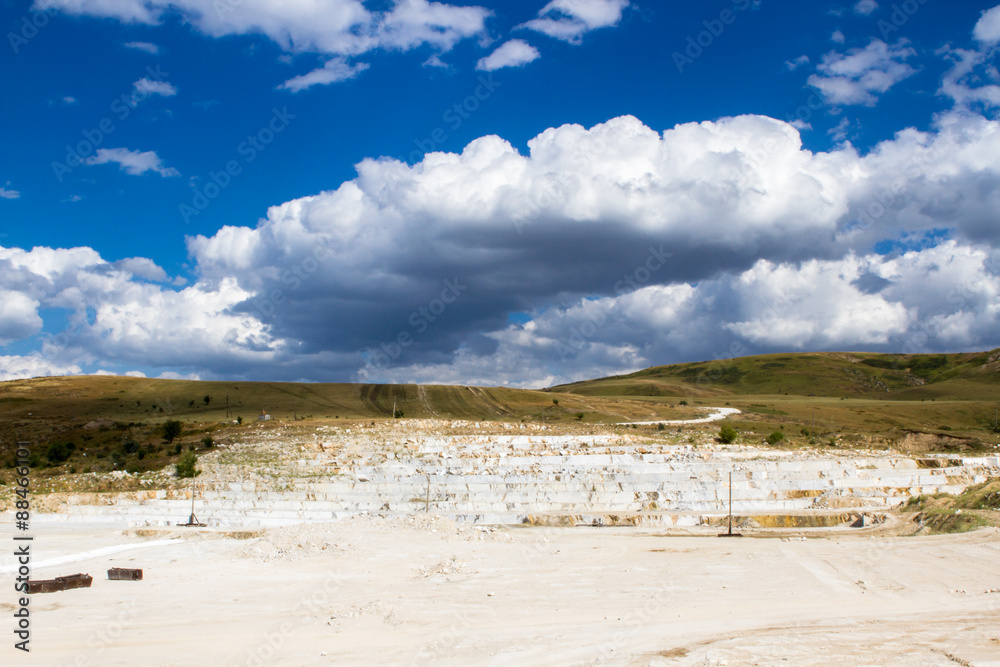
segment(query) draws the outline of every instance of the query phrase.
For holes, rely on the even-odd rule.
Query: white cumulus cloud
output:
[[[100,148],[95,155],[84,160],[86,165],[118,164],[120,169],[130,175],[140,175],[146,172],[151,171],[165,177],[180,176],[179,172],[173,168],[164,166],[158,155],[153,151],[144,151],[130,150],[126,148],[114,148],[110,149]]]
[[[153,95],[169,96],[173,96],[177,94],[177,88],[169,82],[154,80],[144,77],[134,82],[133,87],[133,93],[135,97],[145,97]]]
[[[630,4],[628,0],[552,0],[539,11],[538,17],[518,26],[545,34],[556,39],[577,44],[587,32],[617,25],[621,19],[623,11]]]
[[[289,52],[316,52],[334,55],[357,55],[378,49],[410,50],[425,44],[442,51],[450,50],[459,40],[484,34],[486,18],[491,14],[490,10],[475,6],[460,6],[425,0],[399,0],[387,11],[370,11],[361,0],[327,0],[323,2],[289,2],[285,0],[35,0],[35,10],[59,10],[69,14],[116,19],[124,23],[160,24],[172,12],[202,33],[212,37],[253,34],[262,34]]]
[[[507,67],[519,67],[536,60],[540,55],[537,49],[522,39],[513,39],[506,42],[496,49],[490,55],[479,60],[476,69],[484,71],[493,71]]]
[[[891,46],[878,39],[873,39],[867,47],[851,49],[847,53],[831,52],[824,55],[817,69],[819,73],[809,76],[808,83],[821,91],[826,101],[835,105],[862,105],[873,106],[877,100],[876,94],[884,93],[895,84],[907,78],[917,71],[905,61],[916,55],[916,51],[903,41]]]
[[[281,84],[278,88],[298,92],[315,85],[326,85],[352,79],[370,66],[366,63],[349,63],[340,57],[328,60],[324,65],[305,74],[294,77]]]
[[[150,42],[138,41],[131,41],[123,44],[124,47],[132,49],[139,50],[155,55],[159,53],[160,49],[156,44]]]
[[[854,6],[854,12],[859,15],[868,16],[878,9],[878,3],[874,0],[859,0]]]
[[[1000,42],[1000,5],[984,11],[974,27],[973,34],[977,40],[987,45],[992,45]]]

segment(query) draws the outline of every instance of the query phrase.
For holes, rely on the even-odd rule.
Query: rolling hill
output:
[[[659,366],[626,375],[596,379],[540,390],[437,385],[331,384],[168,380],[114,376],[49,377],[0,383],[0,461],[10,466],[15,441],[36,442],[36,463],[52,472],[159,469],[177,460],[184,449],[207,448],[255,422],[262,411],[274,417],[269,426],[280,429],[294,422],[354,423],[403,417],[475,421],[544,422],[584,428],[588,425],[700,417],[704,406],[734,406],[744,413],[729,421],[752,441],[778,428],[788,436],[782,446],[851,445],[882,446],[891,443],[923,450],[995,451],[995,421],[1000,398],[1000,350],[981,353],[926,355],[892,355],[861,353],[813,353],[762,355],[728,360]],[[176,442],[162,436],[165,422],[178,420],[183,434]]]
[[[554,387],[552,391],[594,396],[643,396],[716,397],[740,395],[784,395],[871,398],[886,400],[953,399],[1000,398],[1000,349],[982,353],[905,355],[861,353],[813,353],[764,355],[652,367],[632,374],[595,379]]]

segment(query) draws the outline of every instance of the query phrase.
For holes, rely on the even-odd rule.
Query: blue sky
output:
[[[980,349],[997,347],[1000,150],[998,137],[1000,8],[989,2],[855,2],[562,0],[518,3],[223,0],[41,0],[3,3],[3,158],[0,165],[0,378],[102,372],[211,378],[451,382],[540,386],[660,364],[781,350],[864,349],[901,352]]]

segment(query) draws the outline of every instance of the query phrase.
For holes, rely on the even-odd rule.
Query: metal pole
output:
[[[732,534],[732,473],[730,470],[729,475],[729,529],[728,527],[729,534]]]

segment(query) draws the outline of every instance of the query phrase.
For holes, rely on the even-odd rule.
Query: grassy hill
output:
[[[1000,349],[985,353],[903,355],[860,353],[815,353],[762,355],[723,360],[652,367],[632,374],[585,381],[556,387],[551,390],[593,396],[647,396],[704,397],[746,395],[785,395],[876,398],[880,399],[913,400],[937,398],[1000,398]]]
[[[876,435],[884,440],[921,449],[978,450],[995,443],[994,418],[1000,402],[1000,349],[979,353],[912,355],[861,353],[811,353],[761,355],[725,360],[658,366],[627,375],[596,379],[554,387],[551,392],[597,397],[626,397],[658,403],[700,405],[730,405],[744,411],[736,426],[756,430],[791,427],[796,434],[808,432],[805,441],[813,443],[831,434]]]
[[[15,441],[35,442],[35,467],[47,473],[159,469],[176,461],[186,449],[202,450],[255,423],[262,410],[273,417],[272,428],[295,422],[353,423],[392,419],[394,409],[404,417],[509,422],[529,421],[576,425],[700,417],[699,407],[729,405],[744,411],[730,422],[741,434],[740,442],[757,444],[776,429],[786,434],[781,446],[895,446],[916,451],[997,451],[993,420],[1000,401],[1000,349],[985,354],[889,355],[858,353],[816,353],[765,355],[719,361],[659,366],[628,375],[597,379],[536,391],[502,388],[430,385],[325,384],[196,381],[100,376],[38,378],[0,383],[0,466],[11,464]],[[164,423],[178,420],[183,432],[175,442],[163,437]],[[685,438],[674,427],[661,434]],[[700,427],[716,432],[718,423]]]

